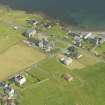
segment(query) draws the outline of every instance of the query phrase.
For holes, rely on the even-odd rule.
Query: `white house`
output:
[[[21,86],[22,85],[26,83],[26,78],[25,77],[21,75],[18,75],[14,77],[14,79],[15,83]]]
[[[88,39],[92,34],[90,31],[89,33],[85,35],[84,39]]]
[[[9,86],[5,87],[4,91],[9,97],[13,97],[15,93],[15,90]]]
[[[72,58],[68,57],[64,57],[60,59],[61,62],[66,65],[70,65],[73,61]]]
[[[24,34],[25,36],[30,38],[33,37],[34,37],[34,35],[38,32],[34,29],[28,29]]]

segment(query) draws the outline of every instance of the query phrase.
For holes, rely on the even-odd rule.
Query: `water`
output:
[[[104,30],[105,28],[105,0],[0,0],[0,3],[3,4],[7,5],[14,9],[24,10],[29,11],[36,11],[44,13],[50,17],[56,19],[58,19],[67,24],[84,28],[89,28]]]

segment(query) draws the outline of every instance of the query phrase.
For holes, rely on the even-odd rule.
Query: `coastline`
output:
[[[105,32],[105,27],[100,26],[98,27],[94,27],[90,25],[91,26],[84,26],[86,25],[82,26],[80,25],[82,24],[77,23],[79,24],[73,24],[71,20],[71,25],[70,22],[68,23],[59,19],[60,18],[55,18],[55,19],[52,17],[51,17],[46,13],[40,11],[34,10],[20,10],[14,9],[10,7],[7,5],[0,4],[0,8],[2,8],[2,7],[7,9],[8,10],[9,9],[15,11],[22,11],[27,13],[25,14],[37,15],[42,17],[43,18],[44,18],[49,21],[53,23],[57,23],[61,25],[62,26],[66,27],[68,29],[72,29],[70,30],[76,31],[91,32]]]
[[[100,32],[98,33],[103,32],[105,32],[105,28],[103,26],[103,30],[101,27],[100,30],[97,26],[97,28],[95,27],[93,27],[89,26],[91,27],[87,26],[89,27],[85,26],[81,26],[77,25],[77,26],[72,24],[68,24],[64,22],[63,22],[59,19],[54,19],[50,17],[44,13],[40,12],[33,12],[33,14],[36,14],[37,16],[37,14],[51,22],[56,24],[57,23],[61,26],[62,26],[67,29],[69,29],[73,31],[79,32],[83,31],[81,32]]]

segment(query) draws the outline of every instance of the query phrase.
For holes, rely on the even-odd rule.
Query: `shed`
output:
[[[65,80],[70,82],[71,80],[72,82],[73,78],[70,74],[64,74],[64,78]]]

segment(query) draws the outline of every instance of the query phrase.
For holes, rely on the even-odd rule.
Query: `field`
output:
[[[103,55],[105,52],[105,43],[103,44],[99,47],[96,48],[97,53],[101,55]]]
[[[105,77],[105,70],[104,72],[105,65],[102,63],[97,64],[93,66],[85,68],[86,69],[76,70],[71,70],[66,68],[58,62],[57,61],[55,58],[51,58],[37,65],[38,67],[32,68],[32,70],[30,71],[28,71],[34,75],[34,79],[32,76],[34,82],[33,82],[29,80],[27,84],[29,85],[25,85],[25,87],[16,89],[21,93],[17,94],[19,95],[19,104],[22,105],[63,105],[104,105],[105,103],[104,97],[105,97],[104,91],[105,81],[104,83]],[[73,77],[73,81],[69,82],[65,81],[62,76],[62,75],[66,73],[68,73]],[[37,77],[37,75],[41,80],[41,81],[35,83],[35,77]],[[40,75],[39,77],[38,74]],[[43,79],[41,78],[44,77]],[[39,73],[37,72],[39,71]],[[41,73],[42,71],[42,75]]]
[[[2,80],[10,75],[14,74],[15,73],[23,70],[29,66],[40,61],[41,59],[42,61],[45,57],[46,56],[42,53],[39,53],[41,52],[37,50],[39,49],[34,49],[27,46],[22,43],[17,43],[17,44],[8,49],[4,52],[0,54],[0,72],[1,76],[0,77],[0,81],[2,78]]]

